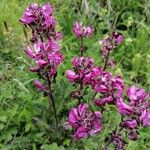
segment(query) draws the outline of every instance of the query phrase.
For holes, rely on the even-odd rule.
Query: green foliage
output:
[[[56,84],[54,88],[57,111],[59,117],[60,131],[56,131],[53,123],[54,121],[53,112],[49,110],[47,99],[42,94],[38,93],[32,83],[37,77],[35,74],[29,72],[29,67],[32,62],[25,56],[23,51],[25,48],[26,43],[25,32],[19,20],[25,7],[31,2],[38,2],[43,3],[49,0],[1,0],[0,5],[0,87],[0,150],[23,150],[27,149],[38,150],[65,150],[63,149],[74,150],[82,149],[89,150],[102,150],[102,142],[110,131],[110,130],[115,128],[121,119],[115,108],[112,106],[106,106],[105,120],[102,120],[108,124],[100,134],[91,138],[76,142],[71,141],[71,131],[67,131],[63,128],[69,109],[77,103],[71,100],[69,96],[74,87],[68,84],[67,80],[64,79],[64,73],[66,69],[71,68],[71,58],[79,54],[77,41],[72,31],[73,20],[81,20],[86,24],[90,24],[94,26],[95,30],[95,36],[91,39],[87,39],[83,42],[89,47],[87,54],[95,59],[97,64],[102,65],[102,61],[100,58],[99,51],[100,47],[98,41],[107,34],[108,34],[111,29],[115,28],[124,35],[125,41],[113,55],[117,61],[117,65],[114,70],[114,72],[123,76],[127,85],[135,84],[146,87],[147,90],[150,91],[150,44],[149,40],[150,30],[150,13],[148,0],[126,0],[122,1],[118,0],[102,0],[98,1],[92,0],[82,0],[84,1],[76,0],[50,0],[55,9],[55,15],[59,22],[58,29],[62,30],[64,37],[62,43],[62,51],[65,56],[64,64],[60,66]],[[145,150],[150,147],[149,138],[150,128],[146,128],[144,129],[139,129],[140,137],[138,141],[134,142],[129,141],[126,150]],[[91,94],[85,96],[90,104]],[[30,34],[29,33],[27,37],[28,42],[30,38]]]

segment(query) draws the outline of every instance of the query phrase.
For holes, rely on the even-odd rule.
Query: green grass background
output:
[[[54,93],[60,93],[59,96],[55,96],[58,113],[58,115],[61,119],[60,122],[60,126],[62,126],[62,132],[57,132],[53,126],[54,121],[52,112],[49,112],[46,98],[40,93],[38,93],[33,85],[33,80],[37,78],[37,76],[29,71],[29,68],[33,62],[24,55],[24,50],[30,38],[30,33],[27,34],[27,41],[26,41],[24,28],[18,21],[27,5],[33,2],[39,2],[41,5],[49,0],[0,0],[0,149],[5,150],[44,149],[44,150],[71,149],[101,150],[103,140],[106,134],[109,133],[109,125],[118,123],[119,117],[116,120],[111,113],[106,115],[106,122],[108,119],[108,126],[104,132],[93,138],[80,141],[75,143],[70,140],[71,139],[66,133],[63,128],[63,124],[67,118],[68,111],[72,105],[69,94],[73,89],[64,78],[64,73],[66,69],[71,68],[70,60],[73,56],[77,56],[79,54],[77,40],[72,31],[72,26],[75,19],[81,21],[85,24],[89,24],[94,26],[95,32],[93,37],[84,41],[88,48],[86,55],[90,56],[95,59],[96,64],[103,65],[99,52],[100,47],[98,41],[108,34],[113,29],[115,29],[124,35],[124,41],[122,45],[120,45],[117,51],[113,53],[113,57],[117,60],[117,64],[112,73],[122,75],[127,86],[134,84],[140,87],[145,87],[146,90],[150,92],[150,4],[149,0],[67,0],[51,0],[50,2],[54,7],[55,12],[54,14],[58,21],[58,30],[63,31],[62,52],[65,56],[65,61],[60,67],[57,82]],[[131,142],[126,146],[126,150],[148,150],[150,147],[150,128],[140,129],[139,141]],[[108,108],[113,114],[118,115],[115,108]],[[3,26],[6,21],[7,27]],[[112,150],[114,149],[112,145]]]

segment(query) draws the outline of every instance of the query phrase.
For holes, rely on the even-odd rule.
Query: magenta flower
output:
[[[92,68],[94,64],[94,60],[88,57],[74,57],[72,60],[72,64],[74,68],[79,70],[84,69],[91,69]]]
[[[122,43],[123,39],[123,37],[121,33],[117,32],[113,32],[110,36],[101,40],[100,43],[102,48],[101,52],[102,50],[102,56],[105,62],[106,62],[107,59],[107,63],[108,61],[107,66],[108,66],[112,68],[114,67],[115,63],[114,63],[115,61],[108,58],[107,57],[111,51],[115,49],[116,47]]]
[[[44,17],[45,18],[52,15],[53,11],[53,10],[52,6],[48,3],[45,3],[41,8],[41,12]]]
[[[47,16],[43,22],[42,25],[42,29],[48,29],[49,27],[54,28],[56,25],[56,21],[54,17],[52,16]]]
[[[114,40],[115,44],[117,45],[121,44],[124,38],[122,34],[118,32],[113,32],[111,36],[111,39]]]
[[[136,129],[135,131],[134,129],[130,131],[128,135],[128,138],[133,141],[136,141],[138,139],[138,135]]]
[[[130,115],[134,113],[134,112],[133,108],[126,104],[126,102],[125,104],[121,98],[117,100],[116,104],[119,111],[122,115]]]
[[[73,30],[75,34],[77,37],[78,38],[88,37],[92,36],[92,35],[94,31],[92,27],[86,27],[82,25],[83,24],[76,21],[73,26]]]
[[[38,80],[36,80],[35,79],[34,84],[38,90],[40,90],[45,91],[46,87]]]
[[[111,96],[106,96],[108,97],[104,97],[99,99],[95,99],[94,102],[97,106],[106,106],[104,105],[112,102],[113,102],[113,97]]]
[[[63,36],[61,32],[56,32],[56,40],[61,40]]]
[[[102,127],[100,120],[101,118],[101,113],[99,112],[89,112],[89,109],[87,104],[81,104],[77,107],[79,108],[72,108],[69,114],[69,116],[68,121],[71,126],[75,129],[75,133],[73,137],[77,140],[77,139],[84,138],[91,135],[95,134],[101,131]]]
[[[150,113],[145,110],[143,110],[141,114],[140,119],[141,122],[144,127],[149,126],[150,126]]]
[[[80,76],[76,75],[76,73],[75,72],[71,70],[67,70],[66,72],[66,76],[69,81],[71,82],[75,82],[78,78]]]
[[[31,48],[29,47],[27,47],[27,49],[25,51],[27,55],[31,58],[35,58],[36,56],[35,52],[34,54]]]
[[[116,150],[124,150],[125,148],[125,142],[124,142],[120,133],[114,132],[111,136],[112,143],[113,142],[116,146]]]
[[[127,120],[123,122],[122,121],[122,125],[123,127],[133,129],[137,127],[137,123],[136,119],[132,119],[134,120]]]
[[[36,65],[36,66],[31,68],[31,71],[35,72],[40,70],[47,69],[47,72],[48,70],[50,76],[56,75],[55,74],[57,70],[58,64],[59,66],[62,62],[64,58],[62,54],[59,53],[60,49],[61,49],[59,45],[56,41],[51,40],[50,39],[47,43],[39,41],[34,44],[33,49],[30,47],[28,47],[26,51],[27,55],[33,59],[35,61]]]
[[[94,60],[90,58],[86,57],[76,57],[72,59],[73,71],[70,70],[66,72],[66,76],[69,81],[72,82],[83,83],[84,81],[85,76],[89,73],[90,73],[91,70],[94,66]]]
[[[122,97],[123,96],[124,84],[123,79],[119,76],[117,76],[113,78],[112,81],[112,91],[115,91],[113,92],[115,97]]]
[[[35,20],[36,22],[39,18],[40,12],[40,8],[38,4],[36,3],[32,3],[34,4],[29,5],[26,9],[24,13],[22,18],[20,20],[21,22],[27,25],[32,24],[30,23],[35,23]]]
[[[147,99],[149,96],[149,94],[144,91],[146,90],[138,88],[134,86],[132,86],[128,88],[127,91],[127,95],[129,99],[131,102],[131,103],[135,103],[144,102],[146,98]]]
[[[48,38],[52,38],[52,37],[56,40],[60,39],[56,37],[58,37],[57,32],[55,32],[56,21],[53,15],[53,10],[52,6],[48,3],[47,3],[42,6],[37,5],[39,4],[34,3],[30,5],[26,8],[26,9],[24,13],[22,18],[20,20],[26,27],[30,27],[32,30],[32,35],[33,37],[31,41],[34,42],[36,41],[44,35],[44,37]]]

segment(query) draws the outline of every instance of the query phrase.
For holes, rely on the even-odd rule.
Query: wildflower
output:
[[[67,70],[66,72],[66,76],[69,81],[71,82],[75,82],[75,80],[77,80],[79,76],[78,75],[77,76],[75,72],[71,70]]]
[[[92,27],[86,27],[82,25],[83,24],[76,21],[74,24],[73,29],[73,30],[75,34],[78,38],[88,37],[92,36],[92,35],[94,31]]]
[[[89,112],[89,108],[87,104],[81,104],[77,107],[79,108],[72,108],[69,114],[68,123],[69,121],[69,123],[75,130],[74,138],[77,140],[77,139],[84,138],[91,135],[95,134],[101,131],[102,127],[101,122],[100,124],[101,113],[99,112]]]
[[[34,84],[38,90],[40,90],[44,91],[45,90],[45,86],[38,80],[36,80],[35,79]]]
[[[123,127],[133,129],[137,127],[137,120],[135,119],[131,120],[127,120],[123,122],[122,121],[122,125]]]
[[[150,112],[148,112],[145,110],[143,110],[141,114],[140,119],[141,122],[144,127],[149,126],[150,126]]]
[[[45,3],[41,8],[41,12],[44,17],[45,18],[52,15],[53,11],[53,10],[52,6],[48,3]]]
[[[124,103],[122,99],[121,98],[117,100],[116,104],[120,113],[123,115],[130,115],[134,113],[134,109],[125,103]]]
[[[29,25],[35,23],[39,18],[40,12],[40,8],[38,4],[36,3],[32,3],[34,4],[30,4],[26,9],[24,13],[22,18],[19,20],[26,25]]]
[[[125,143],[122,138],[120,133],[118,133],[115,131],[111,136],[111,140],[116,146],[116,150],[124,150],[125,148]]]
[[[144,91],[146,90],[138,88],[134,86],[132,86],[128,88],[127,91],[127,95],[129,99],[131,102],[131,103],[135,104],[136,103],[142,102],[142,104],[145,100],[146,99],[149,97],[149,94]]]
[[[73,71],[69,70],[66,71],[66,76],[70,82],[78,82],[83,83],[85,76],[89,73],[90,73],[91,70],[94,65],[94,60],[90,58],[86,57],[76,57],[72,59]]]
[[[102,51],[101,49],[102,53],[102,56],[105,62],[107,62],[107,66],[109,66],[113,68],[115,64],[114,62],[115,62],[114,60],[110,60],[108,56],[109,56],[110,52],[116,48],[116,47],[122,43],[123,39],[123,37],[121,33],[117,32],[113,32],[111,35],[106,38],[102,39],[100,42],[100,43],[102,47]]]
[[[130,131],[128,135],[128,138],[133,141],[136,141],[138,139],[138,135],[136,129],[135,131],[134,129]]]
[[[28,6],[24,12],[24,13],[21,19],[20,20],[26,27],[30,27],[32,29],[32,33],[33,37],[32,40],[33,42],[36,41],[44,35],[44,37],[49,38],[49,37],[53,37],[58,40],[60,38],[56,38],[58,37],[57,32],[55,32],[56,21],[53,15],[53,10],[52,6],[48,3],[47,3],[42,6],[37,5],[39,4],[33,3]]]
[[[112,96],[107,96],[102,98],[96,99],[94,99],[94,103],[98,106],[106,106],[104,105],[112,102],[113,102],[113,100]]]

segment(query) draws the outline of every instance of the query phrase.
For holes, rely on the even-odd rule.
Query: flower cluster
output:
[[[53,10],[52,6],[48,3],[47,3],[42,6],[40,6],[36,3],[32,3],[34,4],[30,4],[26,9],[21,19],[20,20],[26,27],[30,27],[32,30],[32,37],[33,35],[32,41],[37,41],[39,37],[45,38],[60,39],[61,37],[61,33],[59,32],[55,32],[56,21],[53,15]]]
[[[99,99],[95,99],[95,104],[99,106],[103,106],[107,103],[111,102],[115,103],[121,97],[122,97],[124,86],[124,84],[122,78],[119,76],[114,77],[113,78],[112,73],[108,72],[102,70],[101,67],[94,67],[90,73],[86,75],[84,79],[84,83],[89,85],[93,88],[96,93],[100,93],[101,94]]]
[[[44,72],[48,73],[50,77],[52,77],[56,74],[57,68],[57,66],[61,63],[63,59],[63,55],[59,53],[60,49],[61,49],[59,44],[55,41],[54,40],[50,40],[47,42],[43,42],[39,41],[34,44],[33,48],[28,46],[25,52],[26,52],[28,56],[34,60],[36,64],[36,66],[31,68],[30,70],[34,72],[39,72],[44,73]]]
[[[64,56],[60,53],[61,47],[58,41],[62,39],[62,35],[61,32],[57,32],[56,29],[56,21],[53,15],[53,10],[52,6],[48,3],[46,3],[42,6],[38,5],[37,3],[33,3],[28,6],[24,12],[22,17],[19,21],[24,24],[26,28],[30,28],[32,31],[31,45],[29,45],[25,51],[28,56],[35,62],[35,66],[30,68],[31,72],[36,72],[43,81],[36,80],[35,79],[34,84],[36,88],[44,93],[44,95],[48,97],[48,101],[50,108],[53,107],[56,125],[57,129],[58,127],[58,122],[57,115],[54,98],[53,93],[52,85],[54,82],[56,78],[57,74],[57,70],[58,66],[63,62]]]
[[[94,31],[94,30],[91,26],[87,27],[83,26],[82,23],[80,23],[76,21],[73,26],[73,30],[75,34],[77,37],[77,38],[90,37],[91,37]]]
[[[101,41],[102,49],[102,55],[105,63],[103,67],[94,65],[94,60],[88,57],[84,57],[82,52],[81,57],[76,57],[72,59],[73,70],[66,70],[66,76],[69,82],[79,85],[79,89],[72,92],[73,98],[79,98],[79,104],[77,108],[72,108],[69,114],[68,123],[73,127],[75,131],[74,138],[77,139],[83,138],[94,134],[101,131],[102,127],[103,111],[105,111],[105,105],[108,104],[115,105],[122,118],[120,124],[110,135],[108,143],[112,143],[111,142],[115,144],[117,150],[123,150],[126,143],[123,138],[122,130],[124,130],[130,140],[138,140],[138,127],[142,125],[143,127],[150,126],[150,112],[149,108],[150,106],[150,102],[148,102],[149,94],[143,89],[138,88],[134,86],[128,87],[126,93],[126,97],[124,94],[124,82],[122,78],[118,75],[114,76],[111,72],[106,71],[107,67],[114,65],[114,60],[110,60],[109,55],[112,50],[116,49],[117,46],[121,44],[123,40],[123,36],[118,32],[113,32],[110,36],[106,38]],[[87,112],[88,106],[87,104],[82,104],[80,99],[82,96],[82,101],[84,101],[83,95],[84,93],[82,91],[84,86],[92,87],[91,88],[95,94],[94,93],[93,101],[95,105],[101,107],[101,113],[99,112],[98,118],[96,113],[91,113]],[[81,23],[75,22],[73,28],[75,35],[79,38],[87,37],[88,35],[86,31],[87,27],[83,27]],[[128,98],[129,102],[127,104],[124,98]],[[106,143],[105,150],[108,146]]]
[[[73,129],[75,131],[73,137],[76,140],[90,136],[99,133],[102,129],[103,117],[103,113],[105,110],[105,105],[110,104],[115,106],[120,114],[122,119],[118,127],[109,134],[109,137],[107,137],[108,143],[114,143],[117,150],[124,150],[126,142],[124,141],[122,131],[126,134],[130,140],[138,140],[138,130],[139,126],[144,126],[142,127],[150,126],[150,103],[148,100],[150,96],[145,90],[137,87],[133,86],[127,88],[126,92],[124,92],[125,87],[123,79],[119,75],[114,75],[110,72],[106,71],[108,66],[113,67],[115,61],[109,58],[110,52],[114,50],[117,46],[121,44],[123,40],[123,35],[118,32],[114,32],[108,37],[102,40],[101,41],[102,50],[102,54],[104,61],[104,67],[96,66],[93,59],[84,55],[84,52],[86,52],[87,48],[83,43],[84,38],[91,37],[94,31],[93,27],[89,26],[87,27],[76,21],[73,26],[73,30],[76,36],[80,41],[80,57],[74,57],[72,60],[72,70],[66,70],[66,77],[68,81],[74,84],[76,88],[71,94],[72,98],[78,98],[78,106],[71,108],[68,119],[68,123]],[[57,75],[57,71],[58,67],[63,61],[64,57],[61,53],[61,47],[58,41],[62,39],[62,34],[56,31],[56,21],[53,15],[53,9],[51,5],[47,3],[42,6],[34,3],[27,7],[20,21],[24,24],[26,28],[30,28],[32,30],[32,34],[31,45],[29,45],[25,51],[28,56],[35,62],[35,66],[30,68],[31,72],[36,72],[43,81],[43,84],[39,80],[35,80],[34,83],[37,89],[44,92],[45,95],[49,97],[50,102],[48,103],[53,105],[55,115],[56,123],[58,126],[55,104],[52,91],[52,86],[51,86]],[[90,90],[94,93],[92,99],[94,105],[99,106],[100,111],[91,111],[88,102],[84,102],[84,94]],[[107,143],[104,149],[107,150],[108,145]]]
[[[77,107],[79,108],[72,108],[69,114],[68,121],[71,126],[75,129],[75,133],[73,137],[74,137],[75,140],[82,138],[87,137],[91,135],[95,134],[101,131],[102,127],[100,120],[101,118],[101,113],[99,112],[90,112],[89,110],[89,106],[86,104],[81,104]]]
[[[66,76],[69,81],[73,83],[83,83],[86,73],[87,75],[90,72],[94,65],[94,60],[88,57],[76,57],[72,59],[73,70],[67,70],[66,72]]]
[[[123,116],[123,123],[122,121],[121,126],[127,129],[129,129],[128,132],[129,130],[128,136],[129,134],[129,139],[133,140],[137,140],[137,138],[138,138],[136,129],[137,129],[139,125],[142,125],[143,127],[150,126],[150,113],[149,109],[150,103],[148,100],[148,99],[150,96],[148,93],[146,93],[144,89],[141,89],[134,86],[130,86],[132,87],[127,88],[127,96],[129,100],[129,103],[127,104],[123,102],[120,106],[118,104],[118,108],[120,112]],[[122,111],[125,110],[126,108],[126,111]]]
[[[113,68],[115,64],[115,61],[112,59],[110,59],[108,58],[111,51],[115,49],[116,47],[122,43],[123,39],[123,37],[121,33],[117,32],[113,32],[109,37],[105,38],[104,39],[100,41],[100,43],[102,47],[102,55],[105,62],[107,59],[108,66],[112,67]]]
[[[33,72],[37,72],[42,78],[46,78],[47,76],[51,79],[56,76],[57,70],[58,65],[63,61],[63,56],[64,55],[60,54],[61,47],[58,41],[62,38],[62,34],[60,32],[56,32],[56,23],[55,19],[53,15],[53,10],[52,6],[48,3],[47,3],[42,6],[37,5],[39,4],[33,3],[28,6],[25,11],[22,18],[20,20],[26,27],[30,27],[32,30],[32,46],[28,46],[26,50],[25,51],[28,56],[32,59],[33,59],[36,65],[34,66],[29,69]],[[43,84],[36,84],[38,83],[36,80],[35,85],[38,89],[45,91],[42,85]]]

